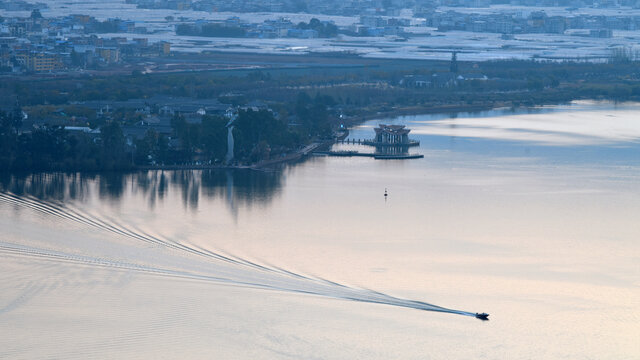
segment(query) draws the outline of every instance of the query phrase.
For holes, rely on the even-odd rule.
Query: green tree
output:
[[[234,123],[234,135],[236,155],[237,157],[249,159],[255,161],[256,157],[260,157],[266,153],[266,149],[277,152],[285,152],[298,143],[298,137],[289,130],[286,125],[274,117],[271,112],[264,110],[256,111],[248,110],[246,111],[240,111],[238,117]]]
[[[204,116],[202,120],[201,131],[201,139],[203,147],[207,155],[212,159],[223,159],[227,150],[227,133],[228,133],[226,125],[228,120],[219,116]]]
[[[0,169],[5,171],[11,169],[16,154],[17,138],[17,134],[12,116],[4,112],[0,111]]]
[[[121,169],[131,167],[131,160],[126,152],[126,142],[121,128],[118,122],[112,121],[101,128],[100,130],[102,161],[101,167],[106,170]]]
[[[159,134],[153,129],[149,129],[145,134],[143,139],[136,141],[135,163],[138,165],[147,165],[151,163],[164,163],[168,158],[168,140],[163,135]]]
[[[193,154],[200,144],[200,124],[188,124],[182,115],[177,115],[172,118],[171,124],[177,137],[180,141],[180,150],[177,156],[177,161],[191,161]]]
[[[331,131],[326,103],[333,103],[333,98],[326,96],[316,96],[316,98],[312,100],[305,92],[299,94],[296,104],[296,114],[301,121],[305,132],[311,136],[329,136]]]

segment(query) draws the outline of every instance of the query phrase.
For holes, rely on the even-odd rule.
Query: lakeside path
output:
[[[259,169],[267,167],[286,162],[295,161],[305,157],[317,149],[325,143],[321,142],[315,142],[285,156],[280,157],[275,159],[265,160],[257,163],[251,166],[252,169]]]
[[[136,170],[205,170],[209,169],[224,170],[247,169],[257,170],[282,163],[295,161],[307,156],[314,151],[327,143],[325,142],[315,142],[300,149],[281,157],[262,161],[252,165],[235,165],[201,164],[187,164],[165,165],[154,165],[137,167]]]

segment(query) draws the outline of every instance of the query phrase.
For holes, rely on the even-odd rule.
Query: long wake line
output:
[[[238,257],[184,244],[176,241],[147,234],[141,231],[135,231],[108,218],[101,219],[89,214],[84,211],[30,197],[23,197],[10,193],[0,193],[0,202],[24,208],[77,223],[131,239],[167,248],[181,253],[200,257],[224,267],[217,269],[211,267],[215,275],[198,273],[185,270],[177,270],[115,261],[23,246],[15,244],[0,242],[0,253],[41,258],[57,261],[76,263],[92,266],[114,268],[140,272],[163,276],[212,282],[229,285],[308,294],[346,300],[379,304],[476,317],[475,313],[447,308],[424,302],[399,298],[371,290],[352,287],[319,278],[310,277],[276,267],[269,267]]]

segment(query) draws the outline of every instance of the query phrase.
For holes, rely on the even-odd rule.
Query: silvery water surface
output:
[[[338,359],[632,359],[640,356],[640,104],[579,103],[514,111],[505,109],[472,114],[414,116],[369,121],[351,131],[351,139],[370,138],[379,123],[406,124],[422,145],[410,151],[425,154],[423,159],[398,161],[315,156],[277,171],[157,171],[128,174],[52,174],[3,176],[0,180],[0,359],[64,358],[69,359],[111,358]],[[491,321],[481,322],[469,314],[488,311]],[[340,144],[334,148],[370,151],[357,145]]]

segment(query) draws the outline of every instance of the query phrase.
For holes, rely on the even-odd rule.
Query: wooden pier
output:
[[[362,139],[343,139],[341,140],[336,140],[336,143],[347,144],[363,144],[368,140]]]
[[[414,159],[422,158],[425,156],[421,154],[387,154],[367,153],[363,153],[356,151],[316,151],[315,154],[331,156],[340,157],[368,157],[373,158],[377,160],[391,160]]]
[[[381,142],[377,142],[373,140],[369,139],[345,139],[343,140],[336,140],[336,143],[347,144],[352,144],[365,145],[383,147],[410,147],[419,146],[420,142],[416,140],[410,140],[409,142],[400,144],[396,144]]]

